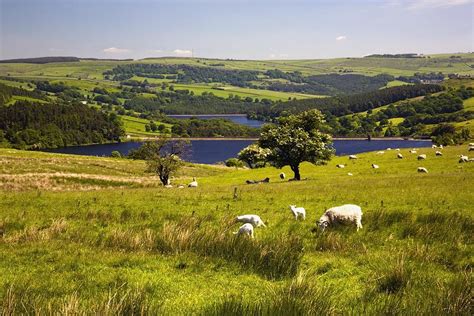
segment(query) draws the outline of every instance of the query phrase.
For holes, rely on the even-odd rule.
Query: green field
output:
[[[159,132],[146,132],[145,125],[149,123],[149,120],[128,116],[122,115],[120,117],[124,125],[125,130],[126,134],[135,137],[147,137],[158,136],[165,135]],[[169,124],[158,122],[154,122],[157,124],[164,124],[169,130],[172,126]]]
[[[346,157],[336,157],[326,166],[303,165],[301,172],[306,181],[294,182],[281,181],[278,176],[280,170],[269,168],[254,170],[188,164],[172,181],[173,185],[186,184],[196,176],[200,186],[195,189],[163,189],[156,177],[145,173],[145,162],[122,159],[84,157],[0,149],[0,228],[4,231],[0,241],[0,298],[0,312],[4,314],[158,314],[213,314],[228,315],[257,314],[265,310],[288,315],[303,311],[311,314],[398,315],[469,315],[472,310],[472,284],[474,211],[471,206],[474,181],[474,163],[458,164],[458,155],[468,154],[467,145],[444,148],[442,157],[436,157],[432,148],[418,149],[429,157],[421,162],[406,149],[400,150],[405,159],[396,159],[396,151],[387,151],[382,155],[374,153],[360,154],[358,160],[351,161]],[[363,210],[363,229],[358,232],[352,226],[331,228],[323,234],[313,228],[325,208],[345,203],[359,204]],[[260,214],[269,227],[256,229],[255,240],[236,238],[232,233],[240,226],[232,221],[237,214]],[[307,221],[295,221],[288,207],[292,203],[307,209]],[[270,184],[246,185],[246,179],[260,179],[271,177]],[[416,173],[419,166],[427,167],[429,174]],[[345,169],[337,169],[335,164],[347,164]],[[371,169],[372,162],[378,164],[381,169]]]

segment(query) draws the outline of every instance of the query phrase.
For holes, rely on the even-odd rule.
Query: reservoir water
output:
[[[246,115],[244,114],[236,114],[232,115],[168,115],[169,117],[179,119],[186,119],[195,117],[201,119],[227,119],[234,122],[235,123],[248,126],[251,127],[255,127],[257,128],[262,126],[265,122],[257,120],[248,119]]]
[[[189,154],[184,159],[195,163],[212,164],[224,161],[229,158],[236,157],[237,153],[243,148],[256,141],[253,140],[192,140]],[[345,155],[354,154],[371,151],[384,150],[389,147],[392,148],[410,148],[431,147],[431,141],[417,140],[398,140],[388,139],[386,140],[374,140],[370,141],[364,140],[334,140],[334,146],[336,150],[336,155]],[[85,146],[75,146],[46,150],[44,151],[59,153],[95,156],[110,156],[112,151],[118,151],[125,156],[132,149],[138,148],[143,142],[122,142],[124,143],[91,145]]]

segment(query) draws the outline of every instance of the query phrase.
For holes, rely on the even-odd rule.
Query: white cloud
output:
[[[347,39],[348,38],[344,35],[343,35],[336,37],[337,42],[338,41],[342,41]]]
[[[412,10],[431,8],[446,8],[470,4],[474,3],[474,0],[391,0],[386,4],[394,6],[402,6],[407,9]]]
[[[192,52],[191,50],[176,49],[172,52],[176,55],[179,56],[192,56]]]
[[[103,50],[103,52],[113,54],[118,54],[129,53],[130,51],[129,49],[119,48],[114,47],[110,47]]]

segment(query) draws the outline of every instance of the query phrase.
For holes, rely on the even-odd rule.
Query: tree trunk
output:
[[[295,166],[290,166],[292,171],[294,172],[294,179],[297,180],[301,180],[299,169],[299,165],[293,165]]]

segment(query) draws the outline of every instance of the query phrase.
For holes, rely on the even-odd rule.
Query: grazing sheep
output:
[[[349,155],[349,159],[351,160],[358,159],[356,155]]]
[[[469,160],[468,156],[462,155],[460,155],[460,158],[459,163],[462,163],[469,162]]]
[[[339,168],[345,168],[345,165],[343,164],[337,164],[336,167]]]
[[[279,174],[281,180],[283,180],[287,177],[286,176],[284,172],[281,172],[280,175]]]
[[[388,151],[392,150],[393,149],[389,147],[385,149],[387,150]]]
[[[400,148],[397,148],[394,150],[399,151],[400,151]]]
[[[245,215],[237,216],[236,219],[237,222],[248,223],[252,224],[255,227],[261,227],[259,226],[267,227],[261,219],[260,216],[251,214],[253,215]]]
[[[474,146],[469,146],[469,150],[467,151],[474,151]]]
[[[325,211],[321,217],[318,222],[319,227],[324,231],[327,227],[337,222],[345,222],[347,221],[356,224],[357,232],[362,226],[361,222],[362,218],[362,211],[360,207],[356,205],[351,204],[347,204],[341,206],[333,207]]]
[[[193,177],[193,181],[188,184],[188,187],[192,187],[194,188],[198,187],[198,182],[197,182],[195,177]]]
[[[397,156],[398,159],[403,159],[403,155],[400,153],[398,153]]]
[[[469,146],[474,146],[474,143],[469,143],[468,147]]]
[[[379,169],[379,165],[375,164],[373,164],[371,165],[373,169]]]
[[[433,144],[432,147],[433,148],[437,148],[437,145]]]
[[[253,225],[249,223],[245,223],[240,227],[238,231],[233,233],[235,235],[246,235],[252,237],[250,238],[254,238],[254,229]]]
[[[443,149],[443,145],[441,145],[437,146],[441,149]]]
[[[378,151],[377,154],[383,154],[386,152],[382,151]],[[389,150],[388,147],[387,150]]]
[[[179,185],[178,188],[181,189],[185,188],[185,186],[183,185]]]
[[[436,151],[435,154],[437,156],[442,156],[443,155],[441,151]]]
[[[411,154],[416,154],[417,152],[417,150],[413,149],[409,151]]]
[[[426,158],[426,154],[420,154],[422,155],[418,155],[417,159],[420,160],[425,160]]]
[[[306,213],[306,212],[304,208],[302,207],[296,207],[296,205],[290,205],[290,209],[294,216],[297,221],[299,216],[301,216],[305,221]]]
[[[353,176],[353,174],[349,172],[347,175],[349,176]]]
[[[419,173],[428,173],[428,170],[424,167],[418,167],[417,170]]]

